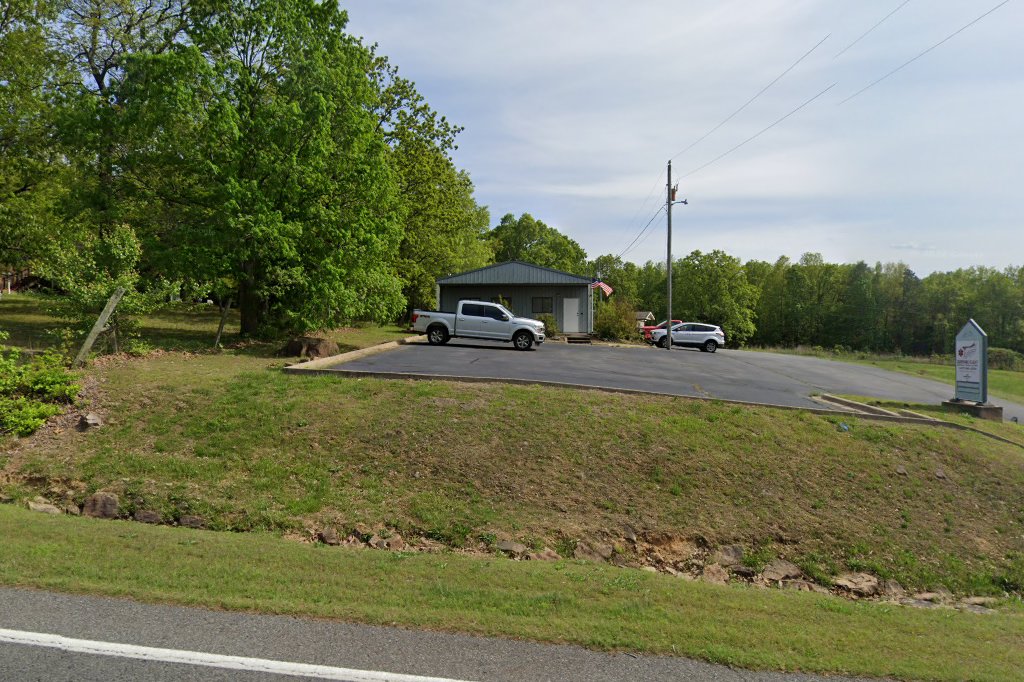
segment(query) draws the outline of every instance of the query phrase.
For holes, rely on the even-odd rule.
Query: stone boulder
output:
[[[311,359],[317,359],[336,355],[340,352],[337,343],[329,339],[314,337],[302,336],[290,340],[280,352],[281,355],[291,357],[305,357]]]
[[[502,540],[497,542],[495,546],[497,550],[516,558],[522,557],[528,552],[528,548],[524,544],[509,540]]]
[[[330,527],[326,527],[318,533],[318,538],[323,544],[331,546],[336,546],[341,544],[341,540],[336,530]]]
[[[724,567],[729,567],[736,566],[742,563],[744,554],[742,546],[736,544],[721,547],[714,555],[714,561]]]
[[[86,498],[83,510],[84,515],[96,518],[113,519],[118,517],[119,511],[119,500],[116,494],[105,492],[97,492]]]
[[[713,584],[717,584],[724,585],[728,583],[729,577],[728,572],[720,564],[715,563],[705,566],[701,575],[701,580]]]
[[[775,559],[766,565],[761,575],[766,580],[770,582],[777,582],[788,579],[798,578],[802,576],[802,570],[793,563],[783,559]]]
[[[45,499],[46,498],[38,497],[27,503],[28,509],[32,511],[54,515],[62,514],[62,510]]]
[[[880,586],[878,578],[870,574],[864,573],[848,573],[840,576],[834,580],[834,585],[839,588],[859,597],[870,597],[878,595],[880,591]]]
[[[133,516],[134,520],[141,523],[152,524],[160,524],[162,520],[161,514],[153,510],[137,509]]]

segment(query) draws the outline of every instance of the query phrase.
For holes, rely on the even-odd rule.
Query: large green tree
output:
[[[586,268],[586,253],[578,243],[553,228],[525,213],[517,218],[510,213],[504,216],[496,227],[491,231],[490,236],[494,249],[494,257],[497,262],[517,260],[581,275]]]
[[[396,266],[403,280],[403,293],[409,309],[435,306],[435,279],[446,275],[483,266],[492,259],[492,249],[486,238],[490,219],[487,209],[478,205],[473,196],[473,185],[468,174],[457,169],[451,157],[456,137],[461,130],[431,108],[412,82],[400,76],[396,67],[383,57],[375,57],[372,76],[380,94],[376,111],[379,127],[391,149],[390,164],[395,171],[399,188],[403,234]]]
[[[5,0],[0,13],[0,266],[25,267],[41,255],[43,248],[52,235],[49,210],[61,191],[60,177],[64,164],[51,142],[54,130],[53,108],[55,83],[61,77],[60,61],[48,43],[46,27],[55,14],[49,3],[38,0]]]
[[[401,282],[393,267],[402,233],[396,181],[374,111],[377,93],[370,77],[372,54],[344,31],[347,18],[334,3],[309,0],[212,0],[193,6],[190,44],[176,44],[163,53],[141,55],[129,62],[122,92],[126,138],[131,139],[125,161],[135,194],[148,212],[135,218],[146,223],[147,245],[159,267],[171,277],[232,281],[237,288],[242,334],[257,334],[269,328],[306,329],[329,327],[354,318],[390,320],[402,309]]]

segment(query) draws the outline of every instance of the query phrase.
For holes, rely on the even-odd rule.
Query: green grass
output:
[[[93,408],[106,415],[108,425],[94,432],[50,431],[0,452],[0,468],[9,478],[8,495],[71,494],[78,503],[93,490],[117,492],[126,515],[139,508],[157,511],[169,523],[184,514],[200,514],[214,529],[290,531],[331,525],[346,530],[358,523],[385,525],[411,537],[428,537],[455,547],[481,547],[480,537],[511,537],[531,545],[566,546],[583,539],[618,540],[627,524],[641,532],[674,534],[715,545],[737,542],[839,570],[859,567],[922,589],[942,585],[959,592],[992,594],[1024,584],[1018,557],[1024,554],[1024,456],[1020,448],[969,432],[845,419],[852,429],[842,432],[834,419],[800,412],[749,408],[679,398],[643,397],[543,387],[295,376],[279,372],[283,362],[240,353],[169,355],[108,363],[94,370]],[[906,478],[895,473],[901,464],[911,473]],[[948,474],[944,481],[933,474],[940,467]]]
[[[841,397],[894,411],[898,413],[902,410],[908,410],[919,415],[959,424],[990,433],[1016,442],[1024,449],[1024,426],[1011,422],[999,422],[977,418],[966,412],[959,412],[941,405],[924,404],[901,401],[884,400],[864,396],[850,395],[841,395]]]
[[[0,505],[0,533],[5,539],[0,561],[0,580],[3,584],[225,609],[311,616],[582,645],[590,648],[688,656],[748,668],[881,676],[923,680],[1016,680],[1024,666],[1024,611],[1019,604],[1006,603],[999,614],[983,616],[952,611],[926,611],[795,592],[704,585],[666,576],[575,561],[518,562],[497,558],[474,558],[451,554],[416,554],[330,548],[282,540],[263,534],[228,534],[36,514]]]
[[[211,350],[220,320],[220,311],[216,305],[204,304],[175,303],[140,319],[140,339],[145,345],[156,350],[201,352]],[[7,331],[10,335],[7,345],[32,350],[48,348],[58,342],[58,332],[70,323],[49,315],[50,299],[47,295],[14,293],[0,297],[0,330]],[[401,327],[391,325],[361,324],[357,326],[325,331],[321,334],[337,342],[341,353],[409,336]],[[221,342],[222,347],[240,343],[238,309],[232,308],[229,312]],[[271,358],[283,345],[282,341],[248,342],[244,345],[245,354]],[[77,350],[83,335],[78,334],[72,350]]]
[[[955,382],[955,368],[951,365],[944,365],[904,360],[880,359],[858,361],[861,363],[889,370],[936,380],[948,384],[951,388]],[[1024,402],[1024,372],[990,369],[988,374],[989,390],[990,395],[1018,402]]]

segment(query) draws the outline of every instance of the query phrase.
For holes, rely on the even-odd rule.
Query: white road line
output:
[[[192,651],[158,648],[125,644],[77,639],[51,634],[20,631],[0,628],[0,643],[35,646],[59,649],[70,652],[219,668],[351,682],[461,682],[453,679],[361,670],[236,656],[212,654]]]

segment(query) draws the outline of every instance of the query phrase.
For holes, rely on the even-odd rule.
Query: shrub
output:
[[[594,332],[599,338],[609,340],[635,340],[639,333],[636,327],[634,307],[628,300],[614,298],[596,309]]]
[[[990,348],[988,350],[988,365],[990,369],[994,369],[1016,371],[1024,371],[1024,355],[1013,350],[1002,348]]]
[[[544,323],[546,336],[550,338],[556,337],[561,333],[558,327],[556,318],[551,313],[546,313],[537,315],[536,319]]]
[[[0,345],[0,433],[13,433],[19,436],[28,436],[44,424],[46,420],[62,411],[60,404],[72,402],[78,394],[80,387],[65,367],[63,357],[58,353],[51,351],[38,355],[25,362],[18,350]],[[6,334],[0,331],[0,342],[6,339]]]

